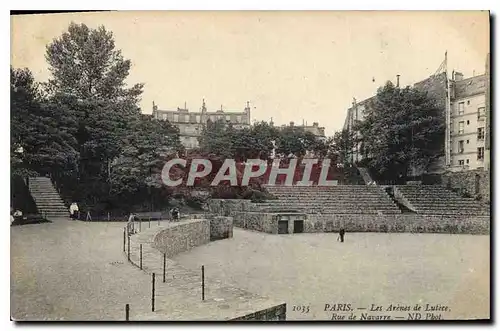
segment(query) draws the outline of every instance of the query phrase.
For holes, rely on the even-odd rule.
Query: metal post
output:
[[[140,228],[139,231],[140,233],[142,230],[142,219],[139,219],[140,226],[138,227]]]
[[[125,308],[126,321],[129,321],[130,309],[130,307],[128,303],[127,305],[126,303]]]
[[[204,265],[202,265],[202,301],[206,300],[205,299],[205,289],[204,272]]]
[[[152,297],[151,301],[152,305],[152,310],[154,313],[155,309],[155,273],[152,273]]]
[[[142,248],[142,244],[140,244],[140,268],[142,271],[143,267],[143,259]]]
[[[163,283],[167,282],[166,281],[166,253],[164,253],[163,256]]]
[[[128,259],[129,263],[131,261],[130,256],[130,237],[128,237]]]
[[[126,249],[126,227],[124,227],[123,236],[123,250],[125,253]]]

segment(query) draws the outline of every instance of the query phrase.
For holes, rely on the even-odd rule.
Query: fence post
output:
[[[205,289],[204,272],[204,265],[202,265],[202,270],[201,268],[202,272],[202,301],[206,300],[205,299]]]
[[[143,267],[143,259],[142,248],[142,244],[140,244],[140,268],[142,271]]]
[[[152,310],[154,313],[155,309],[155,273],[152,273],[152,296],[151,300],[152,306]]]
[[[125,311],[126,321],[129,321],[130,308],[129,304],[126,304],[125,307]]]
[[[149,217],[149,228],[151,228],[151,217]]]
[[[130,255],[130,235],[128,238],[128,261],[131,262]]]
[[[123,250],[125,253],[126,249],[126,227],[124,227],[123,236]]]
[[[139,224],[140,222],[139,228],[139,232],[143,231],[142,230],[142,219],[139,219]]]
[[[164,253],[163,256],[163,283],[167,282],[166,281],[166,253]]]

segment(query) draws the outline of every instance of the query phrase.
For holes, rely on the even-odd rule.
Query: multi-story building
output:
[[[449,80],[445,66],[439,68],[446,71],[431,76],[413,85],[416,88],[427,91],[435,100],[446,116],[447,128],[444,136],[445,144],[444,156],[431,165],[429,172],[437,173],[445,171],[457,171],[479,169],[489,169],[489,154],[490,114],[489,91],[490,87],[489,54],[486,63],[486,74],[463,79],[463,74],[454,71]],[[348,109],[347,115],[343,129],[352,132],[354,124],[358,121],[363,121],[366,111],[370,106],[375,96],[360,102],[354,101],[352,107]],[[349,160],[353,163],[360,161],[363,157],[359,145],[353,147],[352,152],[349,156]]]
[[[288,127],[293,127],[304,130],[305,132],[309,132],[313,134],[317,137],[321,139],[325,139],[326,138],[325,133],[325,129],[324,127],[320,127],[318,122],[313,122],[313,124],[312,125],[308,125],[303,123],[302,125],[296,125],[292,120],[288,125],[284,124],[280,126],[274,126],[274,124],[271,120],[270,125],[275,127],[276,129],[281,130]]]
[[[222,104],[220,110],[208,112],[206,106],[204,99],[200,110],[196,112],[190,112],[185,105],[184,108],[177,108],[177,110],[159,110],[153,101],[153,118],[161,120],[167,120],[171,123],[179,128],[181,143],[187,148],[197,148],[199,145],[198,138],[201,134],[203,127],[207,122],[209,120],[213,122],[222,120],[232,124],[234,128],[241,129],[250,126],[251,114],[249,102],[248,102],[243,112],[222,110]]]
[[[450,93],[450,116],[451,120],[449,133],[450,159],[450,171],[457,171],[479,169],[485,169],[486,110],[486,100],[487,78],[486,74],[463,79],[463,75],[459,73],[453,73],[452,77]]]

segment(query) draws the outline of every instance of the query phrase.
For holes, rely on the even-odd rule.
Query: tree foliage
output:
[[[128,88],[125,82],[131,67],[131,60],[125,60],[120,51],[115,49],[113,35],[102,26],[96,29],[72,23],[67,31],[47,45],[46,57],[52,77],[40,88],[28,69],[11,69],[11,106],[12,128],[11,161],[12,169],[22,176],[38,174],[48,174],[55,180],[65,199],[79,201],[83,207],[101,204],[122,208],[136,204],[149,203],[152,196],[167,194],[159,188],[159,169],[166,150],[181,151],[178,130],[166,122],[157,121],[142,115],[137,105],[142,89],[142,84],[136,84]]]
[[[378,90],[374,103],[369,107],[364,121],[357,125],[363,139],[363,151],[368,157],[367,162],[368,166],[382,177],[388,179],[394,179],[400,176],[406,176],[411,168],[426,170],[432,162],[443,155],[444,149],[444,112],[427,93],[417,89],[408,87],[404,88],[397,88],[390,82]]]
[[[83,24],[71,23],[67,31],[58,38],[54,39],[46,48],[46,57],[52,77],[48,82],[47,87],[51,93],[61,93],[73,95],[80,99],[102,99],[114,102],[130,102],[136,105],[142,92],[143,84],[137,84],[127,89],[125,81],[129,74],[132,62],[123,58],[120,50],[116,50],[112,32],[106,30],[104,26],[92,29]]]

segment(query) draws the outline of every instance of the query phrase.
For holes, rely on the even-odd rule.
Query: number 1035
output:
[[[305,314],[309,313],[310,309],[310,306],[308,305],[293,305],[292,307],[292,311],[300,312],[304,314]]]

